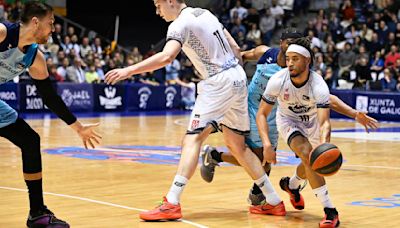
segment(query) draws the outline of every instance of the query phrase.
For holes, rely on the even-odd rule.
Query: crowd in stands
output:
[[[312,43],[312,49],[315,55],[313,69],[323,76],[330,88],[341,89],[351,89],[389,91],[400,91],[400,1],[388,0],[321,0],[315,1],[321,9],[309,11],[310,0],[224,0],[219,13],[219,19],[230,32],[243,50],[250,49],[260,44],[271,45],[272,36],[279,37],[278,30],[283,27],[292,26],[290,22],[295,16],[297,20],[297,27],[304,30],[304,36],[308,36]],[[301,24],[308,25],[302,28]]]
[[[221,22],[230,32],[240,46],[242,50],[247,50],[262,44],[277,47],[280,35],[277,31],[287,26],[292,26],[291,20],[295,18],[299,22],[296,26],[304,30],[304,35],[310,38],[315,56],[313,69],[323,76],[330,88],[393,91],[400,91],[400,20],[399,1],[389,0],[318,0],[322,9],[317,12],[309,11],[310,0],[224,0],[215,12]],[[53,80],[60,82],[91,83],[99,83],[103,81],[105,73],[112,69],[127,66],[139,62],[154,52],[149,52],[145,55],[136,47],[127,53],[97,37],[79,36],[73,26],[68,27],[67,31],[63,31],[61,24],[55,23],[55,31],[47,44],[39,46],[46,57],[50,75]],[[199,80],[198,74],[186,56],[182,53],[178,58],[162,70],[133,76],[129,83],[144,83],[153,85],[178,84],[184,86],[184,92],[191,96],[186,106],[191,107],[194,100],[195,82]],[[19,0],[11,5],[6,5],[4,0],[0,0],[0,20],[17,21],[22,5]],[[19,80],[24,80],[23,75]]]

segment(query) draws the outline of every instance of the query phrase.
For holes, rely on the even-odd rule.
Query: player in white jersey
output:
[[[278,102],[278,107],[276,119],[279,132],[286,141],[292,150],[301,158],[302,162],[297,169],[298,176],[305,176],[309,181],[314,193],[320,201],[324,208],[325,214],[324,218],[320,223],[320,227],[335,227],[339,225],[339,219],[338,212],[329,198],[326,184],[324,178],[311,169],[308,158],[312,148],[321,143],[329,142],[330,138],[331,128],[329,116],[330,111],[329,106],[330,101],[329,96],[329,89],[321,76],[309,69],[312,59],[312,52],[310,49],[310,41],[306,38],[299,38],[292,42],[289,46],[286,52],[286,62],[287,68],[276,73],[270,80],[263,95],[259,110],[257,114],[256,120],[259,131],[264,147],[264,162],[276,164],[276,154],[271,145],[268,135],[268,124],[266,120],[275,103]],[[293,179],[288,187],[297,186],[291,189],[297,188],[300,185]]]
[[[204,9],[187,7],[184,0],[153,0],[158,14],[168,22],[173,21],[168,28],[166,45],[162,51],[139,63],[125,68],[112,70],[106,74],[106,81],[109,85],[128,78],[133,75],[161,68],[173,61],[182,49],[200,73],[203,79],[198,86],[198,95],[182,145],[182,153],[177,173],[171,187],[162,204],[153,210],[140,213],[140,218],[149,221],[178,219],[182,217],[180,203],[180,196],[185,186],[193,175],[196,169],[201,146],[208,135],[218,131],[222,131],[225,143],[235,157],[261,189],[266,198],[266,203],[257,207],[264,214],[285,215],[286,211],[283,203],[272,186],[256,155],[245,146],[244,135],[249,132],[249,121],[247,101],[247,80],[244,70],[239,64],[241,59],[239,47],[229,33],[212,13]]]

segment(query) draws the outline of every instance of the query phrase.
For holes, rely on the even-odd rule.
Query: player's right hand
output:
[[[363,125],[368,134],[370,129],[375,130],[378,128],[378,121],[375,119],[369,116],[368,116],[366,112],[357,112],[356,115],[355,120],[362,125]]]
[[[113,85],[120,81],[130,78],[131,75],[128,69],[126,68],[121,68],[119,69],[114,69],[106,73],[105,77],[105,81],[108,85],[109,84]]]
[[[276,164],[277,160],[276,159],[276,153],[272,146],[273,145],[268,145],[270,146],[264,146],[263,151],[263,158],[262,165],[263,167],[266,163],[275,164]]]

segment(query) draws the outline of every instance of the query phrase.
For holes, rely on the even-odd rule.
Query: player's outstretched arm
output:
[[[76,117],[72,114],[63,101],[58,95],[53,87],[51,82],[48,76],[48,72],[43,54],[39,50],[31,67],[29,72],[37,88],[38,93],[42,97],[44,104],[73,129],[76,131],[81,138],[86,149],[89,145],[93,148],[95,147],[95,143],[99,144],[101,136],[93,129],[99,125],[98,123],[92,124],[83,124],[78,121]]]
[[[272,164],[276,164],[276,153],[272,147],[271,142],[270,142],[268,133],[269,131],[269,127],[267,122],[267,118],[271,111],[272,111],[273,105],[268,103],[263,100],[260,103],[259,109],[256,116],[256,122],[257,126],[263,145],[263,158],[262,165],[264,166],[267,162]]]
[[[365,129],[368,134],[370,129],[377,129],[378,125],[378,121],[375,119],[369,116],[364,112],[360,112],[356,110],[349,106],[336,96],[334,95],[330,95],[330,98],[331,108],[335,111],[339,113],[347,116],[354,119],[359,123],[364,126]]]
[[[261,45],[249,50],[241,52],[241,55],[244,62],[249,61],[258,61],[262,56],[269,48],[269,47],[265,45]]]
[[[120,81],[127,79],[134,75],[152,71],[159,69],[166,66],[174,60],[179,53],[181,49],[181,43],[175,40],[169,40],[162,51],[146,59],[141,62],[134,65],[123,68],[115,69],[110,71],[106,73],[105,78],[105,82],[108,84],[115,84]]]

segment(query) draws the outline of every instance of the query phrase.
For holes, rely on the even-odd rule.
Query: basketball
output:
[[[323,176],[330,176],[335,174],[340,168],[342,164],[343,160],[341,152],[338,147],[333,144],[327,143],[323,143],[315,148],[310,154],[310,159],[309,157],[311,168],[319,174]]]

